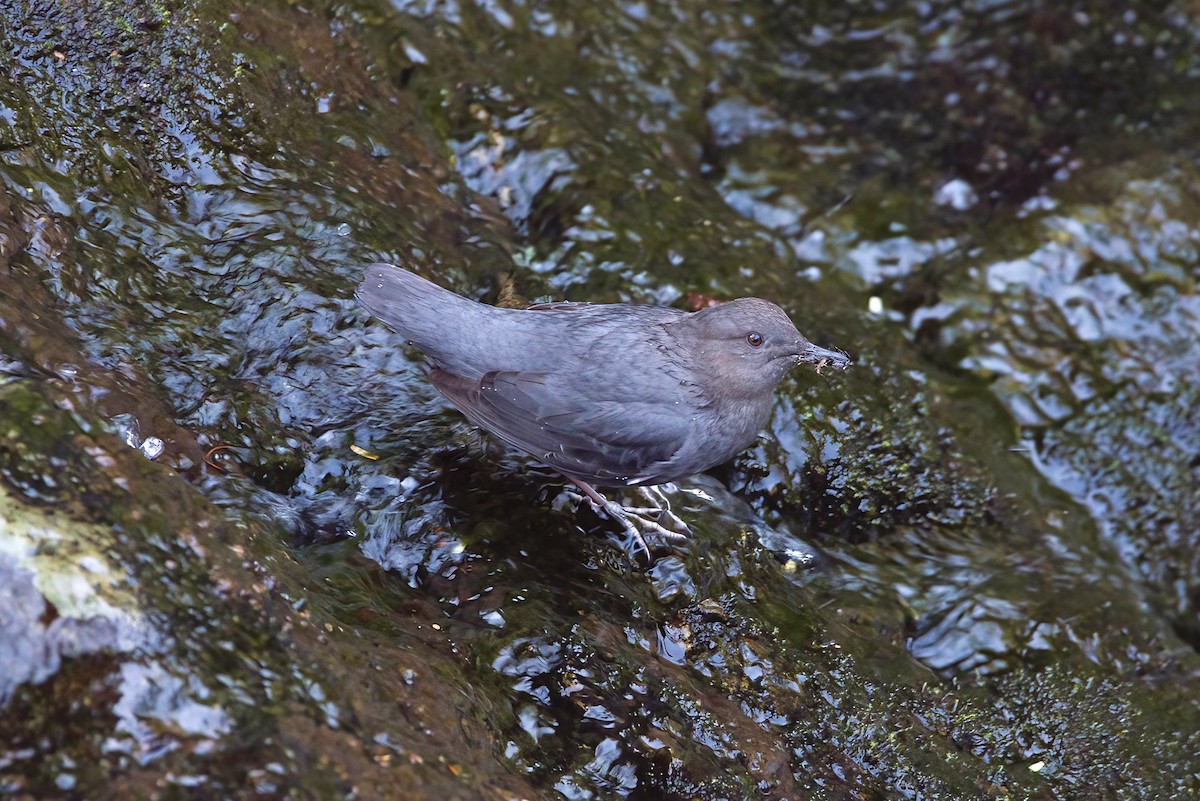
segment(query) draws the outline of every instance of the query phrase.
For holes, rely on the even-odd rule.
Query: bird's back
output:
[[[557,303],[540,305],[528,310],[504,309],[482,304],[458,295],[401,268],[385,264],[370,265],[355,295],[361,304],[376,317],[422,350],[441,370],[474,381],[493,371],[553,373],[584,361],[608,363],[636,357],[646,343],[628,337],[641,323],[676,319],[682,312],[662,307]]]

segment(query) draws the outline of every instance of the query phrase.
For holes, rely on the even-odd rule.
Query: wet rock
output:
[[[1174,403],[1191,368],[1169,353],[1191,326],[1190,104],[1195,88],[1194,22],[1185,12],[985,5],[939,8],[610,5],[564,8],[363,2],[352,5],[78,6],[7,5],[0,13],[0,176],[8,196],[0,214],[0,348],[6,410],[0,464],[7,494],[40,529],[98,537],[97,558],[128,584],[154,643],[126,648],[107,625],[63,614],[27,563],[4,563],[21,656],[0,728],[0,785],[7,794],[367,795],[383,798],[589,797],[1052,798],[1100,787],[1137,797],[1185,795],[1194,769],[1196,719],[1186,510],[1193,420]],[[365,262],[400,261],[470,295],[674,302],[755,294],[777,298],[819,339],[849,343],[863,366],[832,394],[817,380],[791,383],[761,444],[721,473],[743,504],[709,484],[669,494],[697,537],[643,572],[594,521],[559,502],[558,479],[481,437],[432,397],[409,353],[348,301]],[[168,447],[158,464],[129,447],[111,429],[125,413]],[[1140,189],[1114,166],[1143,153]],[[1159,171],[1153,149],[1180,150],[1177,169]],[[942,195],[962,181],[979,197]]]

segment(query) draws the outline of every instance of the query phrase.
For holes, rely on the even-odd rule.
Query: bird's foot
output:
[[[672,483],[659,486],[639,486],[634,489],[649,505],[643,506],[624,506],[620,507],[627,513],[646,519],[654,525],[654,533],[674,544],[680,544],[686,541],[692,533],[686,523],[672,511],[670,502],[662,487],[676,488]]]
[[[642,551],[649,562],[653,562],[653,557],[646,540],[647,536],[657,537],[668,543],[678,544],[686,540],[691,532],[685,523],[671,511],[670,503],[658,487],[638,487],[637,492],[648,502],[646,506],[625,506],[605,498],[588,485],[581,482],[575,482],[583,492],[582,496],[567,490],[565,495],[579,503],[588,503],[596,512],[618,524],[623,530],[630,543]]]

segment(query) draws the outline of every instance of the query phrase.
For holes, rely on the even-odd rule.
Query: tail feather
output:
[[[460,296],[404,269],[389,264],[377,263],[368,267],[355,295],[360,304],[390,328],[414,344],[448,371],[467,377],[479,372],[489,360],[485,352],[490,347],[483,334],[486,328],[481,322],[499,310]]]
[[[391,329],[410,339],[420,346],[427,336],[435,333],[444,314],[455,307],[463,305],[478,305],[401,268],[391,265],[379,263],[370,265],[356,291],[356,300]]]

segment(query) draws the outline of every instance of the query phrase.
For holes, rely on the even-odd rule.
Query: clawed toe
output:
[[[669,500],[656,488],[637,488],[640,495],[652,505],[632,507],[607,500],[588,485],[576,481],[584,496],[564,489],[565,497],[578,503],[586,501],[598,513],[619,525],[632,543],[644,553],[649,562],[653,562],[653,556],[646,538],[655,537],[669,544],[677,545],[686,541],[691,533],[687,525],[671,510]]]

